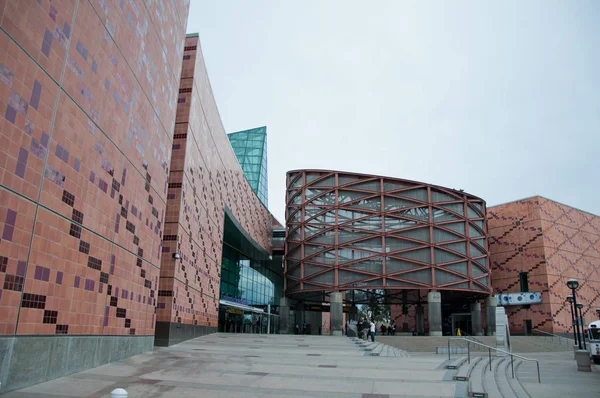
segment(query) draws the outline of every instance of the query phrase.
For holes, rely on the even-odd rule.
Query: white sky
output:
[[[284,223],[285,173],[291,169],[314,168],[344,170],[416,180],[464,190],[483,198],[491,206],[537,194],[600,215],[598,178],[600,133],[600,1],[342,1],[192,0],[187,31],[199,33],[213,91],[227,133],[266,125],[268,134],[269,206],[274,215]]]

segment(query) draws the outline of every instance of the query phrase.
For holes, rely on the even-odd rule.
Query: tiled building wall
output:
[[[157,344],[168,345],[205,333],[216,331],[218,319],[219,289],[225,208],[254,241],[270,252],[272,217],[268,211],[260,202],[247,182],[226,136],[212,93],[197,35],[186,38],[183,56],[183,63],[177,110],[177,123],[175,127],[169,182],[157,315]],[[178,252],[182,259],[176,261],[173,257]]]
[[[0,191],[0,334],[9,336],[32,335],[130,335],[153,336],[156,296],[158,287],[163,221],[167,198],[167,178],[188,7],[187,0],[162,1],[140,0],[27,0],[0,2]]]
[[[541,197],[533,197],[488,209],[489,242],[492,272],[492,284],[495,293],[512,292],[520,292],[519,272],[528,272],[529,291],[542,291],[543,304],[527,306],[508,306],[506,309],[511,329],[515,333],[524,333],[524,321],[530,319],[534,328],[553,333],[569,333],[571,329],[571,317],[569,305],[565,301],[570,292],[566,285],[566,281],[571,278],[579,279],[581,285],[578,291],[578,301],[584,304],[584,317],[589,321],[594,317],[595,308],[600,306],[600,218]]]

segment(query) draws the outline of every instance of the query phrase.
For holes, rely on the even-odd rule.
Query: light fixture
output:
[[[583,307],[583,304],[579,303],[578,302],[577,307],[580,311]]]
[[[572,290],[574,290],[578,288],[579,284],[578,280],[574,279],[569,279],[567,282],[567,287]]]
[[[177,260],[181,259],[181,255],[177,252],[176,252],[172,254],[172,258],[176,260]]]
[[[573,302],[573,296],[567,296],[567,301],[572,304]]]

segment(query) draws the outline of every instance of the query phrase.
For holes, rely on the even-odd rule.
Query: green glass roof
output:
[[[254,191],[263,204],[268,208],[268,187],[267,164],[267,151],[266,126],[256,128],[227,134],[231,145],[247,180]]]

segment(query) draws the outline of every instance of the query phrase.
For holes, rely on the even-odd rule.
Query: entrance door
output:
[[[532,320],[528,319],[524,320],[524,334],[528,336],[531,335],[532,335]]]
[[[452,314],[452,335],[456,336],[460,328],[460,330],[462,335],[472,335],[471,318],[471,313],[463,313],[461,314]]]

